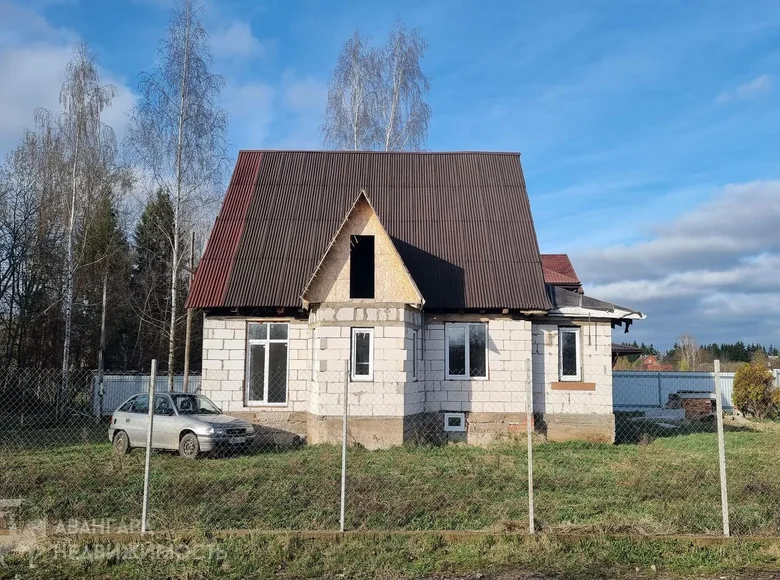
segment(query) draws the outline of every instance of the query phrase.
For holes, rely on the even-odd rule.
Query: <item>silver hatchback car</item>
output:
[[[154,415],[152,439],[152,448],[157,449],[177,450],[182,457],[195,458],[202,452],[209,452],[219,447],[244,446],[251,443],[255,435],[253,426],[248,422],[225,414],[205,396],[182,393],[156,393],[154,397]],[[108,435],[117,453],[125,454],[135,447],[146,447],[149,418],[149,394],[137,394],[125,401],[112,415],[109,426]]]

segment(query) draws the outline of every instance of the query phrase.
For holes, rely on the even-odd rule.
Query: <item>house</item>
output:
[[[349,389],[349,437],[371,449],[431,438],[458,439],[480,445],[525,431],[527,401],[532,387],[535,427],[552,439],[614,440],[611,365],[611,327],[643,318],[644,314],[585,296],[575,287],[576,276],[564,275],[564,287],[546,283],[518,153],[432,153],[240,151],[225,198],[195,276],[186,307],[204,309],[202,392],[232,414],[245,417],[276,438],[292,434],[313,443],[340,442],[345,389]]]
[[[647,355],[643,355],[638,359],[637,364],[638,370],[645,371],[669,371],[673,370],[673,366],[668,364],[662,364],[658,359],[656,355],[648,354]]]

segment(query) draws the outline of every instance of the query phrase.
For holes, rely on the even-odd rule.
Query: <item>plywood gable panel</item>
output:
[[[365,195],[361,194],[332,243],[303,296],[305,302],[318,304],[356,302],[401,303],[420,305],[423,300],[407,269],[390,238]],[[350,239],[352,235],[374,235],[375,253],[375,291],[373,299],[350,299]]]

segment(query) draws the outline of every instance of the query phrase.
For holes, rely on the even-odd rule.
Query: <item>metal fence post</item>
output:
[[[717,435],[718,441],[719,465],[722,515],[724,536],[730,536],[730,529],[728,503],[725,452],[725,443],[723,421],[723,411],[721,389],[720,364],[720,360],[714,360],[714,373],[716,404]]]
[[[533,445],[532,441],[533,429],[533,375],[531,365],[526,372],[526,389],[527,387],[526,414],[527,448],[528,499],[529,527],[530,535],[535,533],[534,497],[533,480]]]
[[[346,470],[347,448],[348,424],[348,405],[350,372],[349,365],[349,361],[346,361],[345,368],[344,391],[343,425],[342,432],[342,449],[341,472],[341,487],[340,510],[340,531],[345,532],[345,517],[346,495]]]
[[[152,437],[154,410],[154,397],[157,367],[157,360],[153,359],[151,363],[149,395],[149,405],[148,418],[147,439],[145,463],[142,515],[141,528],[141,532],[144,533],[148,531],[148,510],[149,490],[150,468],[152,441]]]

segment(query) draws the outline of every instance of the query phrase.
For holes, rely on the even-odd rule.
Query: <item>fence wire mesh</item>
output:
[[[205,369],[203,377],[190,377],[187,394],[178,376],[171,392],[165,375],[156,378],[148,511],[151,530],[215,529],[336,530],[340,527],[343,429],[346,418],[345,529],[357,530],[526,530],[529,524],[527,429],[531,426],[535,528],[622,531],[641,533],[722,533],[722,522],[714,384],[695,373],[663,377],[663,389],[655,390],[645,377],[613,376],[607,367],[601,375],[568,376],[525,363],[486,367],[478,358],[459,368],[456,361],[404,361],[399,372],[397,361],[377,361],[348,369],[341,349],[315,367],[267,344],[252,354],[248,373],[240,369]],[[149,376],[106,372],[102,380],[95,372],[8,369],[0,374],[0,527],[39,526],[58,532],[138,531],[142,512],[146,438],[149,421]],[[731,532],[737,535],[780,533],[780,431],[775,423],[751,421],[734,412],[724,394],[724,426]],[[528,404],[534,408],[528,425]]]

